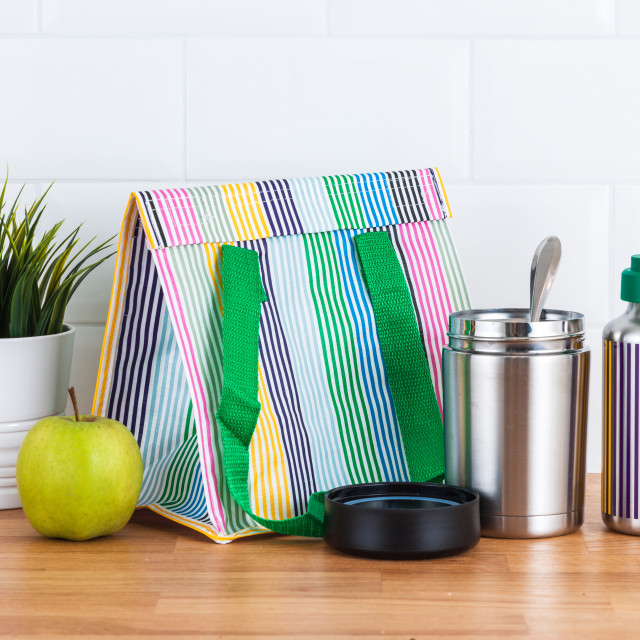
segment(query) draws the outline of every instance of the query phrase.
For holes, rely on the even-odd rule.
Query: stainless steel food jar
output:
[[[476,490],[480,495],[481,529],[484,537],[531,538],[564,535],[577,529],[583,524],[587,411],[590,353],[584,344],[584,323],[582,314],[545,309],[539,322],[530,322],[527,309],[462,310],[449,316],[448,346],[443,348],[444,414],[446,446],[446,482]]]

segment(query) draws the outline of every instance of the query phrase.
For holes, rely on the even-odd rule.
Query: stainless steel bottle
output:
[[[626,312],[606,325],[603,331],[603,438],[602,521],[612,530],[627,534],[640,535],[640,516],[639,512],[640,475],[638,471],[640,454],[640,400],[640,254],[631,258],[631,268],[622,272],[621,298],[629,303]]]
[[[450,315],[449,340],[443,351],[444,413],[446,448],[446,482],[472,488],[479,492],[482,534],[489,537],[530,538],[562,535],[574,531],[583,524],[587,411],[590,351],[584,345],[583,315],[574,312],[545,310],[539,322],[529,322],[529,311],[525,309],[464,310]]]

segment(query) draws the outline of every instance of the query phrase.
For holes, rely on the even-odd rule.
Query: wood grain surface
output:
[[[268,639],[283,638],[344,639],[499,638],[557,638],[640,639],[640,538],[611,533],[601,524],[599,502],[600,476],[588,477],[587,520],[582,530],[569,536],[531,541],[484,539],[471,551],[452,558],[407,562],[366,560],[340,555],[318,540],[263,535],[220,546],[147,510],[139,510],[125,528],[113,536],[80,543],[44,539],[32,529],[21,510],[0,511],[0,635],[24,638],[88,637],[149,638],[161,636],[169,638]]]

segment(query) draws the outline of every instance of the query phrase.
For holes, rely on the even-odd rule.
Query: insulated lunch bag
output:
[[[354,483],[389,481],[441,481],[444,470],[441,358],[449,313],[471,306],[447,223],[451,213],[438,169],[411,170],[141,191],[131,195],[122,227],[93,411],[125,423],[137,439],[145,465],[140,504],[221,542],[270,530],[301,535],[322,535],[322,499],[324,490]]]

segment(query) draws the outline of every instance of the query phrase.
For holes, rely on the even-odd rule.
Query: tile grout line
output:
[[[607,284],[608,290],[608,319],[614,318],[616,301],[614,296],[616,291],[615,282],[615,241],[616,219],[615,206],[616,200],[615,195],[616,185],[609,185],[609,194],[608,205],[609,209],[608,224],[608,269],[609,275]]]
[[[192,37],[204,40],[325,40],[384,41],[442,42],[446,41],[467,42],[471,39],[478,41],[517,42],[521,41],[536,42],[598,42],[607,41],[636,42],[640,41],[640,35],[592,34],[579,35],[573,34],[560,34],[556,35],[542,34],[452,34],[448,35],[434,34],[417,35],[413,34],[333,34],[297,33],[275,34],[196,34],[164,32],[154,33],[135,32],[127,33],[55,33],[51,32],[25,33],[8,33],[0,34],[0,40],[22,39],[81,40],[161,40],[168,39],[177,40]]]
[[[182,85],[183,97],[183,121],[182,125],[183,145],[183,178],[186,183],[188,174],[188,148],[187,150],[188,132],[187,104],[188,96],[188,82],[187,78],[188,70],[188,39],[186,36],[183,40],[182,54],[183,56],[183,81]]]
[[[474,143],[475,100],[475,59],[476,47],[475,40],[471,39],[469,42],[469,68],[468,91],[469,91],[468,104],[469,111],[468,118],[468,124],[469,128],[468,135],[468,151],[469,155],[468,162],[469,181],[474,182],[474,152],[475,148]]]
[[[35,22],[36,34],[41,35],[43,32],[42,7],[42,0],[36,0],[35,7]]]

